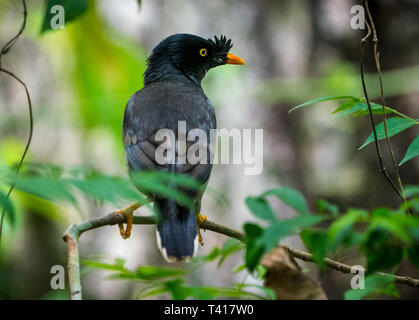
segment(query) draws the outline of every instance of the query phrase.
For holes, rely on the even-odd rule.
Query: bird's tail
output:
[[[197,224],[195,212],[187,208],[180,206],[175,200],[169,199],[156,199],[155,204],[157,206],[158,224],[157,231],[156,233],[158,246],[161,251],[164,258],[169,262],[187,260],[196,255],[198,247]]]

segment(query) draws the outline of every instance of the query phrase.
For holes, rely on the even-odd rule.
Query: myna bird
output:
[[[201,81],[211,68],[226,64],[244,64],[244,60],[228,52],[232,46],[231,40],[223,36],[209,40],[190,34],[174,34],[161,41],[153,50],[147,61],[148,66],[144,75],[144,87],[130,98],[126,107],[123,120],[123,140],[127,165],[130,172],[157,170],[192,176],[205,186],[211,173],[212,165],[209,160],[205,163],[190,163],[186,158],[186,162],[162,163],[156,160],[157,149],[162,142],[155,136],[160,129],[168,129],[175,133],[178,140],[178,123],[183,120],[186,124],[186,132],[196,128],[203,130],[210,138],[210,129],[216,129],[216,120],[214,108],[202,89]],[[197,254],[198,240],[202,243],[198,225],[207,218],[200,215],[201,200],[203,191],[192,193],[195,205],[192,211],[172,199],[156,195],[147,195],[153,200],[157,218],[157,243],[165,259],[170,262],[187,260]],[[132,213],[139,205],[135,205],[119,211],[128,217],[126,231],[120,224],[121,235],[125,238],[129,237],[132,226]],[[174,145],[177,160],[180,153],[177,144]]]

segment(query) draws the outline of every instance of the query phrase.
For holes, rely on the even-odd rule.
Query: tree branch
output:
[[[71,225],[63,235],[63,239],[67,242],[68,250],[68,273],[70,289],[70,295],[72,300],[82,300],[82,293],[80,277],[79,254],[79,238],[84,232],[105,226],[111,226],[126,222],[126,217],[116,211],[98,218]],[[245,241],[245,235],[241,232],[208,220],[201,225],[201,229],[208,230],[231,237],[243,242]],[[407,276],[396,276],[380,272],[377,272],[377,274],[393,277],[395,282],[417,288],[419,285],[419,279],[414,279]],[[324,258],[325,263],[328,267],[343,273],[350,273],[352,266],[328,258]],[[315,262],[311,253],[288,247],[293,257],[304,261]],[[134,216],[133,220],[133,224],[142,225],[155,225],[155,218],[152,216]]]

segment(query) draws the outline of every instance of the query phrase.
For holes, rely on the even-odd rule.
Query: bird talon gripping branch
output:
[[[207,216],[205,215],[198,214],[197,217],[197,226],[198,238],[199,242],[203,247],[204,242],[203,241],[202,235],[200,231],[201,226],[206,220],[207,222]]]
[[[133,221],[133,211],[137,209],[141,206],[137,203],[134,204],[129,206],[123,209],[117,210],[116,212],[126,217],[126,227],[124,230],[123,223],[119,223],[118,225],[120,233],[123,239],[126,239],[130,237],[132,229]]]

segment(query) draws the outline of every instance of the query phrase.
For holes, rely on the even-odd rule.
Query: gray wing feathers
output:
[[[155,133],[160,129],[171,129],[177,136],[177,129],[178,121],[185,121],[187,131],[197,128],[205,130],[209,139],[209,130],[216,128],[215,114],[211,104],[201,89],[194,85],[167,82],[156,85],[151,84],[133,95],[129,101],[125,110],[123,125],[123,139],[128,166],[132,170],[148,170],[166,167],[157,163],[155,157],[156,149],[162,141],[156,141]],[[207,163],[190,164],[186,160],[186,164],[178,163],[174,166],[175,172],[188,174],[193,176],[204,183],[208,180],[212,165],[208,162],[211,156],[207,155]],[[193,143],[187,144],[187,148]]]

